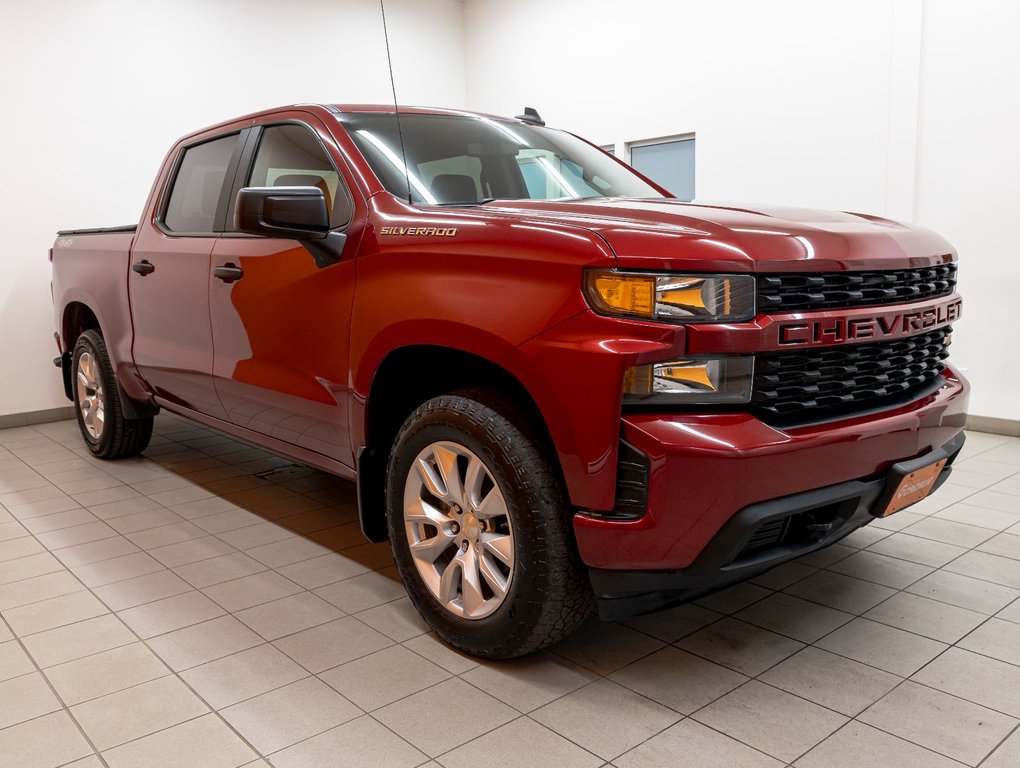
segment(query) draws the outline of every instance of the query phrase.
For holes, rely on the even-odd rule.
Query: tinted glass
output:
[[[350,215],[350,202],[341,184],[339,175],[315,134],[309,129],[300,125],[281,125],[264,128],[248,186],[314,186],[322,190],[326,198],[327,208],[332,211],[331,224],[338,227],[348,222]]]
[[[238,133],[188,148],[185,152],[177,173],[164,217],[164,225],[171,231],[185,233],[213,233],[216,229],[216,213],[226,171],[237,142]]]
[[[392,193],[405,198],[409,195],[414,202],[429,204],[473,204],[490,199],[522,199],[555,200],[606,197],[662,197],[660,193],[595,147],[565,132],[486,117],[401,114],[399,134],[395,115],[386,113],[347,113],[339,118],[383,185]]]
[[[695,197],[695,139],[688,139],[631,148],[631,165],[640,172],[669,190],[677,199],[689,201]]]

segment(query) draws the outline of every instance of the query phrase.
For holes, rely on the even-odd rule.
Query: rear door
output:
[[[297,112],[276,118],[280,121],[255,127],[239,169],[235,189],[245,186],[314,186],[322,189],[330,206],[332,227],[350,233],[341,260],[320,269],[307,249],[296,240],[258,237],[228,231],[214,246],[212,264],[226,278],[214,278],[210,287],[210,305],[215,357],[213,368],[216,387],[229,419],[237,425],[329,457],[353,467],[348,428],[348,342],[354,286],[355,239],[350,235],[355,214],[348,173],[328,130],[311,115]]]
[[[229,189],[235,173],[246,132],[237,130],[180,148],[152,220],[141,227],[132,252],[128,284],[134,330],[133,355],[137,369],[159,397],[173,403],[220,419],[225,416],[212,380],[213,343],[209,312],[209,288],[212,249],[222,231]]]

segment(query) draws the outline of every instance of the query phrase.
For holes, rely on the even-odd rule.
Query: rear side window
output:
[[[187,233],[211,233],[216,231],[216,215],[220,196],[228,166],[237,143],[238,133],[186,148],[173,184],[163,222],[169,231]]]
[[[288,124],[267,127],[263,130],[248,186],[262,187],[283,186],[312,186],[321,189],[326,199],[327,207],[331,212],[331,223],[333,227],[345,225],[349,220],[351,213],[351,203],[338,173],[315,134],[309,129],[301,125]]]

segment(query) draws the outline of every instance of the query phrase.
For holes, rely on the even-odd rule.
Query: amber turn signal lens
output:
[[[751,319],[755,312],[755,280],[750,275],[685,275],[640,273],[593,269],[585,273],[585,293],[591,306],[602,314],[623,316],[676,323],[697,322],[731,322]]]
[[[625,373],[623,385],[624,402],[629,404],[682,403],[747,403],[750,399],[753,380],[753,356],[731,356],[717,358],[695,359],[682,359],[648,365],[635,366]]]
[[[626,275],[602,271],[590,273],[589,288],[589,295],[593,297],[603,309],[613,314],[635,315],[650,318],[654,316],[655,293],[656,283],[654,276]]]

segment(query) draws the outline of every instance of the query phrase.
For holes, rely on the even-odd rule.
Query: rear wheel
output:
[[[117,385],[114,372],[103,337],[96,329],[84,331],[76,342],[72,357],[73,388],[76,416],[85,443],[92,454],[104,459],[116,459],[136,455],[145,449],[151,437],[154,418],[126,419],[123,414],[122,395]]]
[[[414,605],[430,625],[448,642],[471,653],[490,658],[508,658],[536,651],[566,636],[587,614],[593,598],[572,538],[568,510],[562,490],[537,442],[518,426],[522,419],[512,405],[489,393],[474,391],[434,398],[418,408],[403,425],[391,454],[387,487],[387,512],[390,537],[397,566]]]

